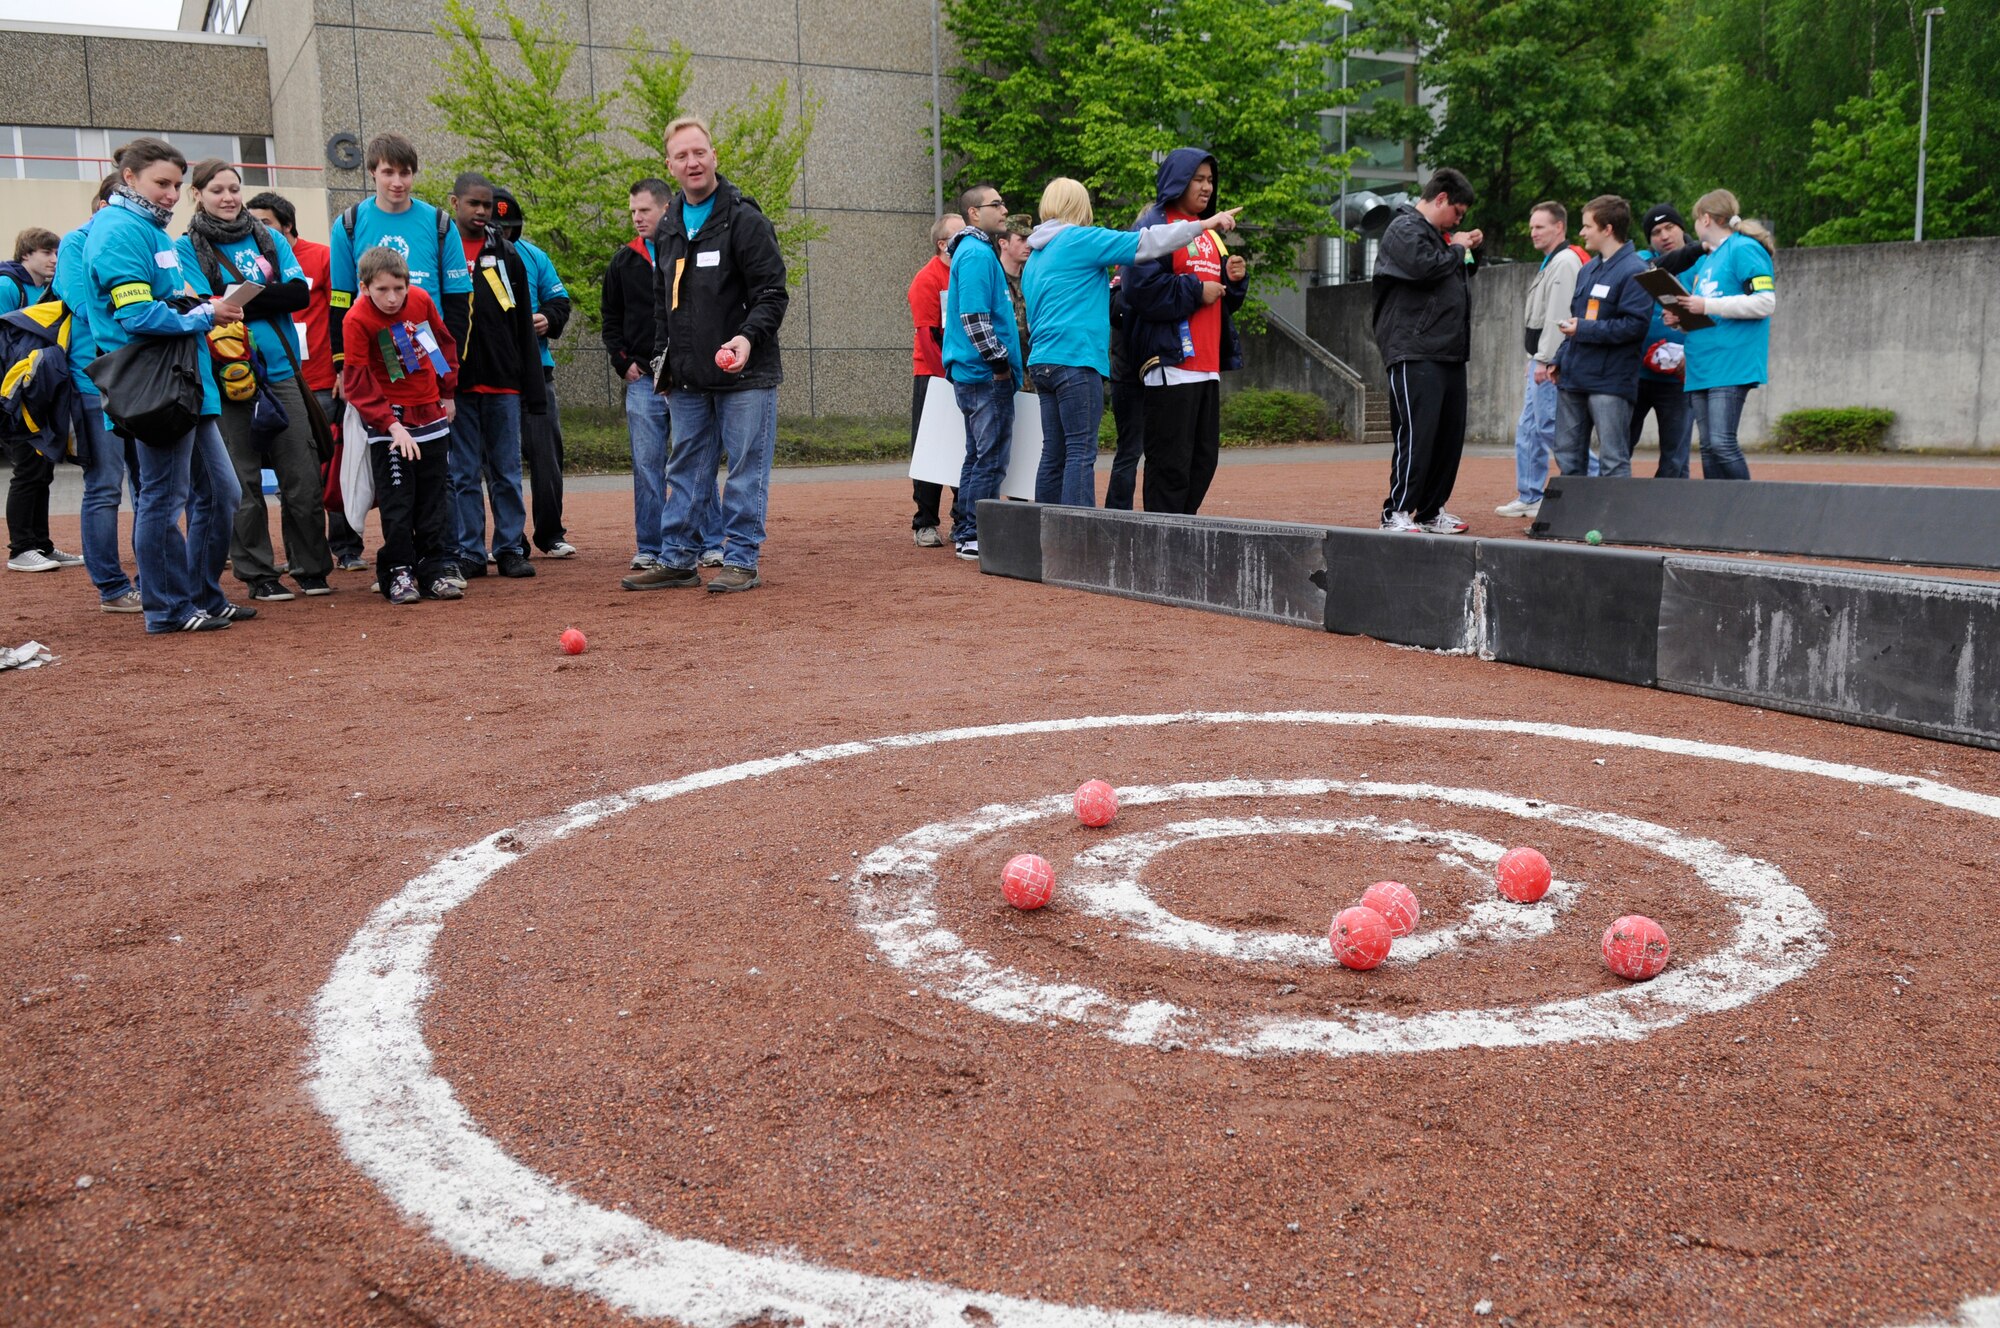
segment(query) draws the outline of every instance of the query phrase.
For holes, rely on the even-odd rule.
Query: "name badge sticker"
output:
[[[719,267],[720,255],[719,249],[697,253],[696,258],[696,267],[701,268]]]
[[[178,253],[172,249],[164,251],[157,251],[154,255],[155,265],[162,269],[176,269],[179,265]]]
[[[1608,284],[1596,284],[1591,288],[1590,295],[1597,298],[1603,298],[1608,297],[1610,290]]]

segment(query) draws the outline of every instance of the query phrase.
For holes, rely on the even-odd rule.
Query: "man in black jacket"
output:
[[[1388,371],[1394,447],[1389,495],[1383,504],[1382,529],[1443,534],[1464,532],[1466,523],[1442,509],[1453,488],[1462,453],[1467,407],[1465,367],[1470,346],[1472,252],[1484,241],[1481,230],[1457,231],[1475,196],[1464,174],[1444,167],[1429,177],[1416,204],[1400,206],[1379,242],[1374,279],[1374,336]]]
[[[533,321],[529,278],[518,252],[491,224],[494,188],[483,175],[467,172],[456,179],[450,201],[473,287],[467,330],[459,344],[460,366],[449,463],[456,532],[458,575],[461,579],[486,575],[487,497],[493,508],[493,557],[502,576],[516,578],[536,575],[527,553],[521,471],[521,415],[545,413],[546,393]]]
[[[710,131],[699,119],[683,118],[668,126],[664,140],[668,167],[682,190],[655,231],[657,251],[653,293],[660,362],[654,373],[655,390],[668,394],[678,437],[669,463],[662,566],[628,575],[620,584],[635,590],[701,586],[697,568],[702,541],[698,495],[714,482],[719,455],[726,457],[728,472],[723,491],[724,566],[706,588],[720,594],[756,588],[776,430],[777,390],[783,376],[777,336],[788,305],[785,267],[772,225],[753,202],[717,172]]]

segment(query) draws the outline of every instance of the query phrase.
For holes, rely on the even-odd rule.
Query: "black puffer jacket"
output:
[[[645,251],[645,240],[636,237],[614,254],[603,277],[600,311],[601,336],[617,375],[622,379],[631,365],[635,364],[648,373],[657,350],[654,340],[656,330],[653,293],[655,267]]]
[[[667,352],[671,386],[700,391],[729,391],[778,386],[783,378],[778,336],[789,301],[785,268],[772,225],[754,202],[718,173],[712,211],[693,241],[688,240],[684,222],[685,195],[677,195],[657,227],[654,284],[656,343]],[[740,334],[750,342],[749,364],[741,373],[726,372],[714,363],[718,348]]]
[[[1466,262],[1466,250],[1449,245],[1441,232],[1410,204],[1399,207],[1379,243],[1374,278],[1373,332],[1385,366],[1407,361],[1465,362],[1469,357],[1471,312],[1470,280],[1474,267]]]

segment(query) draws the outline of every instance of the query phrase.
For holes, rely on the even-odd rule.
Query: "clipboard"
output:
[[[263,293],[265,286],[261,283],[253,281],[242,281],[228,287],[222,295],[222,300],[236,305],[240,308]]]
[[[1688,332],[1701,330],[1715,326],[1715,320],[1704,314],[1688,312],[1678,308],[1680,301],[1691,294],[1674,275],[1657,268],[1650,268],[1636,276],[1635,280],[1663,307],[1674,310],[1682,331]]]

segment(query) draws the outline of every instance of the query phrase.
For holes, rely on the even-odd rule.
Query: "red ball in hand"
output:
[[[716,365],[725,371],[732,371],[736,365],[736,356],[728,346],[724,346],[717,350],[715,358]]]

